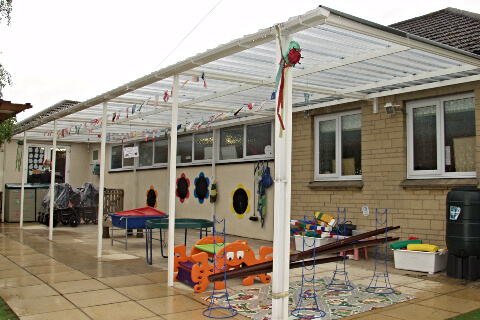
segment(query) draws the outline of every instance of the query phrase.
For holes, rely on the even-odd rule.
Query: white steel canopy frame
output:
[[[278,122],[276,126],[275,157],[275,205],[273,290],[274,294],[273,313],[275,319],[287,319],[285,292],[285,283],[288,279],[287,224],[290,216],[291,134],[291,113],[347,103],[360,100],[372,100],[378,109],[377,98],[397,94],[480,80],[480,56],[443,45],[323,7],[318,7],[305,14],[189,58],[82,102],[63,101],[19,123],[15,132],[15,138],[20,139],[23,132],[28,131],[29,140],[51,140],[51,134],[56,135],[61,142],[100,142],[99,134],[103,138],[102,155],[105,143],[118,143],[124,138],[143,140],[145,136],[169,130],[174,145],[177,125],[186,126],[186,133],[192,132],[198,124],[209,122],[212,129],[243,123],[250,123],[275,119],[276,100],[271,98],[275,89],[278,60],[276,39],[278,29],[286,41],[294,40],[301,45],[302,63],[290,69],[286,80],[285,103],[286,131],[282,138],[278,137]],[[170,155],[170,192],[175,191],[172,182],[175,157]],[[172,257],[174,228],[169,227],[169,257]],[[175,207],[171,204],[169,215],[174,218]],[[175,199],[170,194],[170,203]],[[169,270],[173,262],[169,261]]]

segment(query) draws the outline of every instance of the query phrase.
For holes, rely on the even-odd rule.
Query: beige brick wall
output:
[[[314,211],[320,211],[337,217],[338,207],[347,209],[347,220],[352,220],[361,230],[375,230],[375,208],[382,212],[387,208],[388,216],[388,225],[401,225],[400,231],[391,233],[403,239],[413,236],[419,237],[430,243],[445,247],[446,206],[445,202],[449,187],[432,189],[425,188],[409,189],[399,185],[407,176],[406,117],[401,113],[386,115],[383,106],[386,102],[394,102],[403,105],[410,100],[471,91],[475,91],[477,140],[477,172],[480,168],[480,82],[472,83],[386,97],[378,99],[378,113],[373,114],[373,102],[361,101],[340,106],[312,110],[308,119],[304,119],[304,112],[293,115],[294,122],[292,162],[292,219],[302,219],[304,215],[312,218]],[[312,189],[307,185],[314,180],[313,148],[314,134],[314,115],[339,112],[353,109],[361,109],[362,119],[362,174],[363,188],[335,188],[329,187]],[[365,204],[370,210],[370,216],[364,217],[361,210]]]

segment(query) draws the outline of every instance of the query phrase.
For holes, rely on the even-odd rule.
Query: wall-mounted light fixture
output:
[[[384,107],[387,114],[395,114],[395,112],[400,111],[405,115],[406,115],[405,111],[403,109],[400,105],[393,104],[392,102],[388,102]]]

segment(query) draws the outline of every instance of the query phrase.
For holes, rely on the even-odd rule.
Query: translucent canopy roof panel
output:
[[[18,125],[16,138],[22,138],[21,132],[28,130],[29,139],[51,141],[54,129],[53,120],[57,120],[57,136],[61,140],[75,142],[100,141],[101,123],[106,121],[109,142],[114,142],[158,136],[179,126],[183,129],[179,133],[229,126],[239,123],[273,120],[276,108],[275,92],[279,65],[277,61],[277,34],[282,34],[282,48],[285,53],[289,44],[285,39],[289,36],[301,46],[301,62],[287,70],[292,73],[293,113],[357,100],[372,100],[378,97],[428,88],[480,80],[480,56],[471,54],[344,14],[331,9],[317,8],[299,17],[295,17],[284,23],[259,31],[149,74],[141,78],[80,103],[66,101],[41,112]],[[178,123],[172,124],[173,74],[179,74],[178,106],[179,110]],[[107,102],[107,118],[103,119],[103,105]]]

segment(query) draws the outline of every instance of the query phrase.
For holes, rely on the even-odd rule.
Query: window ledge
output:
[[[361,180],[351,180],[347,181],[320,181],[310,182],[308,186],[308,187],[312,189],[333,188],[363,188],[363,181]]]
[[[407,179],[401,182],[400,186],[406,189],[423,188],[439,188],[437,189],[451,188],[463,186],[478,186],[479,182],[477,178],[455,178],[453,179]]]

